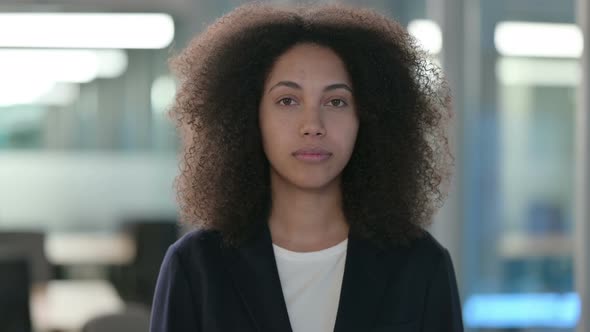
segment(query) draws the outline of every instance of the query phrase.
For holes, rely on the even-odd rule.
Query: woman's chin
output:
[[[337,187],[337,182],[336,178],[323,176],[324,177],[316,176],[311,176],[310,177],[308,173],[305,177],[297,178],[290,181],[290,184],[295,187],[302,190],[313,191],[322,191],[329,190],[332,186]]]
[[[323,172],[320,170],[311,171],[307,170],[299,172],[288,172],[280,173],[275,170],[271,170],[271,182],[276,182],[274,185],[275,188],[289,188],[289,187],[301,190],[318,192],[338,188],[339,182],[339,177],[331,172]]]

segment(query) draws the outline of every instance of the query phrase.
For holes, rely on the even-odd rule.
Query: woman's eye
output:
[[[347,105],[345,101],[341,99],[333,99],[329,101],[330,106],[338,107],[342,107]]]
[[[289,97],[286,97],[279,100],[278,103],[283,106],[290,106],[294,104],[294,99]]]

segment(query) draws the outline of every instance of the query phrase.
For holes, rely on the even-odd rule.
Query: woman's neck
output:
[[[321,250],[330,247],[339,243],[348,237],[349,228],[342,210],[342,197],[339,180],[320,190],[308,190],[296,187],[275,179],[271,184],[272,205],[269,220],[269,226],[274,244],[289,250],[301,252]]]

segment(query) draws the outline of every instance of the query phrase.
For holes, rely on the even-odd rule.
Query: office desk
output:
[[[42,285],[34,286],[31,295],[31,316],[34,330],[40,332],[57,331],[78,332],[88,320],[102,314],[122,311],[125,305],[112,285],[106,281],[102,280],[55,280]]]

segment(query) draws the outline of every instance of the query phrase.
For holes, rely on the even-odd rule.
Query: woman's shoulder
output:
[[[206,246],[216,244],[221,244],[221,235],[219,231],[203,228],[198,228],[189,231],[183,234],[172,246],[174,246],[180,250],[185,250],[195,246]]]
[[[421,236],[410,242],[409,249],[415,251],[416,254],[423,255],[429,257],[440,257],[446,253],[447,249],[428,231],[424,230]]]
[[[196,229],[188,232],[183,235],[169,247],[167,256],[175,256],[182,262],[189,262],[202,261],[216,258],[220,253],[220,249],[222,245],[222,239],[221,235],[218,231],[206,229]]]
[[[454,280],[454,268],[451,256],[447,248],[445,248],[429,231],[424,231],[423,236],[415,240],[410,247],[410,261],[414,268],[419,273],[423,273],[433,278],[445,278],[452,274]]]
[[[441,265],[445,265],[450,263],[450,255],[447,249],[428,231],[424,230],[420,236],[413,239],[407,245],[395,247],[394,249],[390,249],[390,253],[399,253],[406,258],[410,265],[414,265],[423,268],[429,268]],[[395,254],[392,256],[399,256]]]

